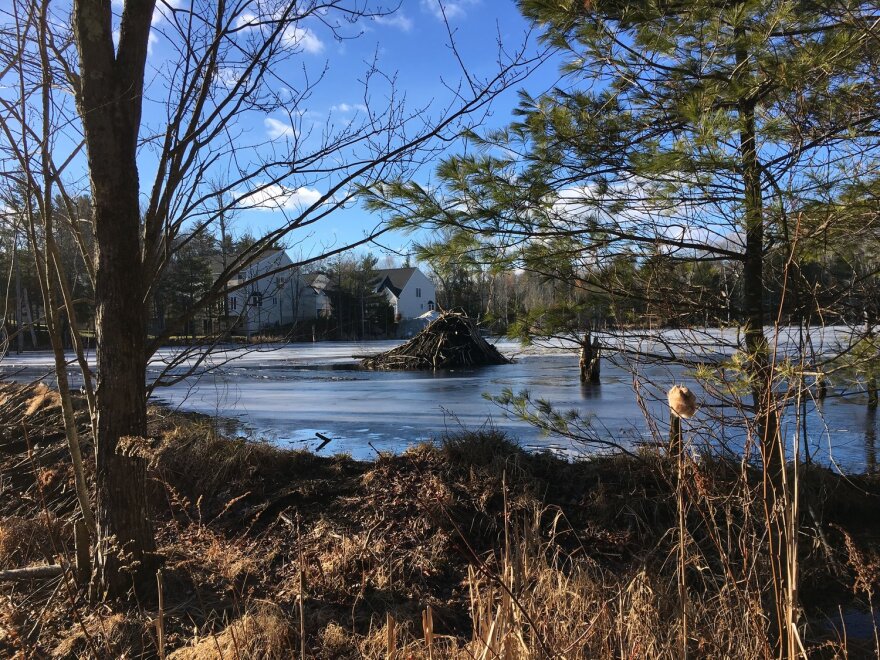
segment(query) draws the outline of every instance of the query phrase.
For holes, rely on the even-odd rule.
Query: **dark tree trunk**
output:
[[[784,474],[785,460],[784,445],[780,434],[769,347],[763,328],[765,317],[763,297],[764,287],[763,269],[764,219],[760,168],[757,152],[755,111],[757,103],[751,98],[744,98],[739,103],[740,128],[740,163],[743,181],[746,245],[743,276],[744,332],[745,347],[749,357],[756,431],[763,465],[763,501],[768,529],[768,551],[774,586],[772,595],[775,619],[772,623],[778,657],[788,657],[787,621],[788,595],[797,593],[789,578],[786,533],[786,498],[784,490]],[[742,76],[748,66],[747,54],[743,49],[737,51],[737,64]]]
[[[870,361],[869,366],[870,372],[866,382],[866,388],[868,399],[868,405],[869,409],[876,409],[878,406],[878,380],[874,371],[877,360],[875,356],[875,359]],[[874,330],[877,322],[877,315],[874,310],[872,304],[865,311],[864,315],[866,327],[866,339],[872,349],[876,352],[873,348],[875,344],[875,334]]]
[[[146,286],[142,255],[137,148],[148,37],[155,0],[126,2],[120,26],[118,48],[114,49],[110,2],[99,0],[76,0],[74,4],[74,30],[80,58],[80,82],[76,101],[82,118],[91,182],[96,253],[95,285],[97,360],[97,417],[96,462],[98,540],[92,593],[102,598],[118,596],[151,577],[155,545],[146,502],[144,460],[119,452],[122,437],[143,437],[146,433],[146,308],[144,297]]]
[[[600,382],[600,345],[597,337],[593,337],[591,341],[591,331],[586,332],[582,341],[579,362],[580,376],[580,380],[583,384],[589,382],[595,384]]]
[[[98,221],[97,235],[99,248],[96,272],[96,318],[98,366],[96,463],[98,540],[95,580],[99,595],[110,596],[121,593],[137,583],[148,579],[154,545],[147,507],[143,459],[122,455],[119,450],[119,439],[126,437],[144,437],[146,433],[145,345],[146,341],[146,323],[142,284],[139,269],[131,264],[139,264],[138,217],[123,209],[101,208],[96,205],[96,218],[114,218],[116,222]]]

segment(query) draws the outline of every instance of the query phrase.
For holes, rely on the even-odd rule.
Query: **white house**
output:
[[[278,328],[297,321],[312,320],[330,314],[331,306],[325,288],[329,281],[325,274],[317,273],[302,273],[292,266],[292,262],[283,249],[271,248],[263,252],[260,258],[238,273],[229,281],[229,288],[234,288],[247,282],[244,286],[230,292],[227,298],[228,315],[233,319],[237,329],[248,334]]]
[[[377,293],[384,292],[389,302],[393,307],[397,321],[417,318],[426,312],[436,308],[436,289],[432,281],[416,267],[379,270],[376,288]]]

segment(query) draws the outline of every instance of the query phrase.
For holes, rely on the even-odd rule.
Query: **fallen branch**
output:
[[[64,568],[61,564],[37,566],[0,571],[0,582],[38,580],[52,579],[63,574]]]
[[[315,450],[316,453],[325,447],[328,443],[332,441],[332,438],[325,435],[319,432],[316,432],[316,437],[323,441]]]

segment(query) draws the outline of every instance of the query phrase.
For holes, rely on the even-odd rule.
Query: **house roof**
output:
[[[306,285],[314,289],[318,293],[322,291],[332,289],[330,277],[328,277],[326,273],[319,271],[312,271],[314,272],[304,273],[300,276]]]
[[[265,261],[271,258],[279,255],[285,251],[281,248],[269,247],[259,253],[259,256],[250,263],[248,267],[252,267]],[[213,274],[217,278],[223,271],[223,259],[221,254],[214,254],[207,257]],[[227,258],[227,263],[233,262],[237,255],[231,253]],[[233,274],[233,279],[236,277]]]
[[[389,289],[395,296],[399,296],[401,292],[413,275],[418,269],[414,267],[405,268],[383,269],[377,270],[377,282],[376,291],[380,291],[385,288]]]

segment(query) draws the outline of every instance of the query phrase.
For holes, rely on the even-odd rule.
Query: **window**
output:
[[[272,301],[271,301],[273,306],[277,305],[277,297],[272,297]]]
[[[417,298],[421,298],[421,288],[416,288],[416,296]]]
[[[237,308],[237,298],[233,296],[230,296],[228,300],[228,308],[231,310],[236,310]]]
[[[257,292],[251,293],[251,305],[257,307],[262,307],[263,297],[262,293]]]

